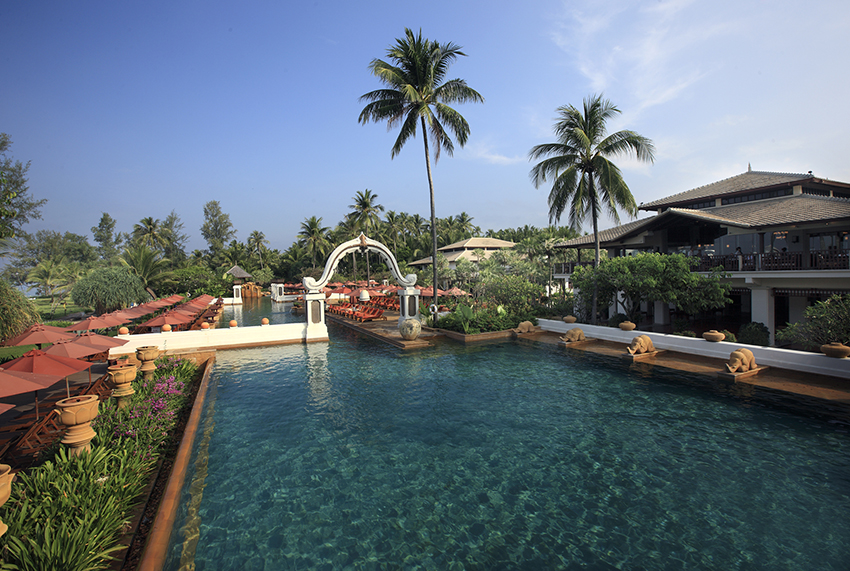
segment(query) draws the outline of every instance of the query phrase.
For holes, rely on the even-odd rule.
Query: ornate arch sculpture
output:
[[[370,251],[379,254],[386,263],[394,277],[401,286],[408,288],[414,287],[417,278],[416,274],[409,274],[403,277],[393,253],[382,243],[368,238],[362,232],[359,237],[343,243],[336,247],[327,260],[323,274],[318,280],[308,277],[303,278],[302,283],[309,292],[317,292],[327,285],[335,271],[341,259],[352,250]]]

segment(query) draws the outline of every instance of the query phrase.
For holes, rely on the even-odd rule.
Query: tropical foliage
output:
[[[805,321],[793,324],[789,324],[782,330],[777,332],[776,336],[779,341],[785,343],[798,343],[810,349],[814,349],[828,343],[837,342],[850,346],[850,295],[835,295],[824,301],[817,301],[814,305],[807,307],[804,314]]]
[[[22,294],[4,280],[0,279],[0,339],[7,339],[22,333],[26,328],[40,320],[40,315],[35,305]]]
[[[25,571],[40,571],[48,569],[83,570],[106,569],[113,558],[111,554],[124,547],[118,543],[130,518],[130,513],[144,489],[148,478],[158,459],[175,440],[174,429],[180,416],[188,407],[197,367],[188,360],[160,359],[152,381],[134,381],[136,393],[126,409],[118,409],[111,400],[100,404],[100,415],[92,424],[97,433],[91,452],[70,458],[63,447],[40,466],[18,474],[10,499],[4,507],[3,521],[10,527],[0,541],[3,567]]]
[[[423,38],[420,30],[418,35],[406,27],[404,36],[386,51],[389,62],[374,58],[369,67],[371,71],[386,87],[363,95],[360,100],[369,102],[359,115],[359,122],[387,122],[389,128],[400,125],[399,134],[392,148],[391,157],[395,157],[420,128],[423,139],[430,196],[432,248],[432,261],[437,259],[437,235],[435,202],[428,141],[430,131],[435,163],[439,160],[442,149],[451,156],[455,147],[446,130],[453,132],[461,148],[465,145],[470,131],[467,121],[454,109],[448,103],[483,102],[483,97],[461,79],[446,80],[449,67],[460,56],[465,56],[460,47],[452,43],[441,43]],[[434,284],[438,283],[437,265],[432,263]],[[434,303],[438,299],[435,290]]]
[[[598,267],[600,260],[600,244],[598,232],[598,217],[604,212],[619,223],[618,207],[633,217],[637,214],[637,205],[617,166],[612,162],[610,158],[633,153],[638,160],[650,162],[654,161],[654,148],[650,140],[632,131],[624,130],[608,135],[606,122],[621,111],[599,94],[585,98],[582,111],[571,105],[558,107],[559,118],[554,127],[557,142],[538,145],[532,148],[529,154],[531,160],[546,158],[534,166],[530,174],[536,188],[550,180],[553,184],[548,198],[550,223],[559,221],[563,213],[567,210],[570,226],[578,231],[588,215],[592,223],[596,254],[595,263]],[[596,323],[597,290],[593,287],[592,323]]]
[[[99,314],[123,308],[133,304],[148,301],[150,297],[141,279],[127,268],[107,268],[96,269],[75,284],[71,294],[74,303],[84,307],[92,307]]]

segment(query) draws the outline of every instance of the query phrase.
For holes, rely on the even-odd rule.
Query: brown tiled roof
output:
[[[732,177],[644,204],[640,205],[639,209],[650,209],[677,204],[697,202],[703,200],[728,194],[771,187],[779,185],[788,185],[795,182],[808,180],[814,178],[812,174],[779,173],[753,171],[749,171]]]
[[[499,249],[504,248],[510,248],[516,245],[512,242],[493,238],[481,237],[474,237],[438,248],[438,251],[443,251],[461,249],[472,250],[480,248],[495,248]]]
[[[658,215],[601,231],[599,241],[603,244],[613,242],[650,229],[671,217],[681,216],[698,220],[736,227],[757,229],[766,227],[815,222],[825,222],[839,220],[850,220],[850,199],[826,197],[814,195],[802,194],[703,209],[699,210],[679,208],[671,208]],[[594,243],[593,235],[589,235],[560,243],[556,247],[578,247]]]
[[[635,221],[608,229],[599,232],[600,243],[603,243],[616,240],[634,231],[640,230],[644,226],[656,220],[657,216]],[[574,247],[582,245],[594,243],[594,235],[591,233],[580,237],[555,244],[555,248],[566,247]]]
[[[701,213],[732,221],[738,225],[760,227],[811,222],[823,222],[842,219],[850,219],[850,199],[803,194],[709,208],[693,212]]]

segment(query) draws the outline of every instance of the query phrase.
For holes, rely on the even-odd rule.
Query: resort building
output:
[[[850,293],[850,184],[816,177],[812,173],[798,174],[759,172],[749,169],[745,173],[638,206],[640,210],[657,213],[653,216],[599,232],[601,247],[611,257],[632,255],[643,252],[682,253],[700,259],[695,271],[708,273],[718,266],[724,269],[732,286],[733,306],[740,310],[744,319],[764,323],[771,331],[771,342],[777,326],[801,320],[806,306],[837,293]],[[670,308],[656,302],[647,312],[658,325],[670,324]],[[593,234],[560,243],[558,248],[594,249]],[[556,265],[555,277],[568,280],[577,263]],[[592,255],[584,254],[583,260],[592,260]]]
[[[480,237],[474,237],[439,248],[437,252],[441,252],[445,255],[451,269],[455,269],[458,260],[463,258],[474,263],[479,262],[479,255],[474,251],[479,250],[483,251],[483,259],[487,259],[495,252],[502,249],[510,249],[515,245],[514,242],[492,238]],[[409,264],[411,266],[429,266],[432,262],[432,257],[428,256],[419,260],[414,261]]]

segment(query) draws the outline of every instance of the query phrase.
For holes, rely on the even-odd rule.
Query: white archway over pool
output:
[[[402,276],[396,259],[387,246],[380,242],[370,239],[361,233],[359,237],[343,243],[336,247],[330,255],[326,263],[322,276],[317,280],[307,276],[301,281],[307,291],[305,297],[308,338],[313,337],[311,329],[315,329],[315,335],[327,337],[324,306],[325,296],[321,290],[327,285],[334,273],[341,259],[349,253],[358,250],[362,252],[370,251],[379,254],[390,269],[392,275],[403,289],[398,291],[400,306],[399,326],[408,318],[419,318],[419,290],[414,287],[417,279],[415,273]]]

